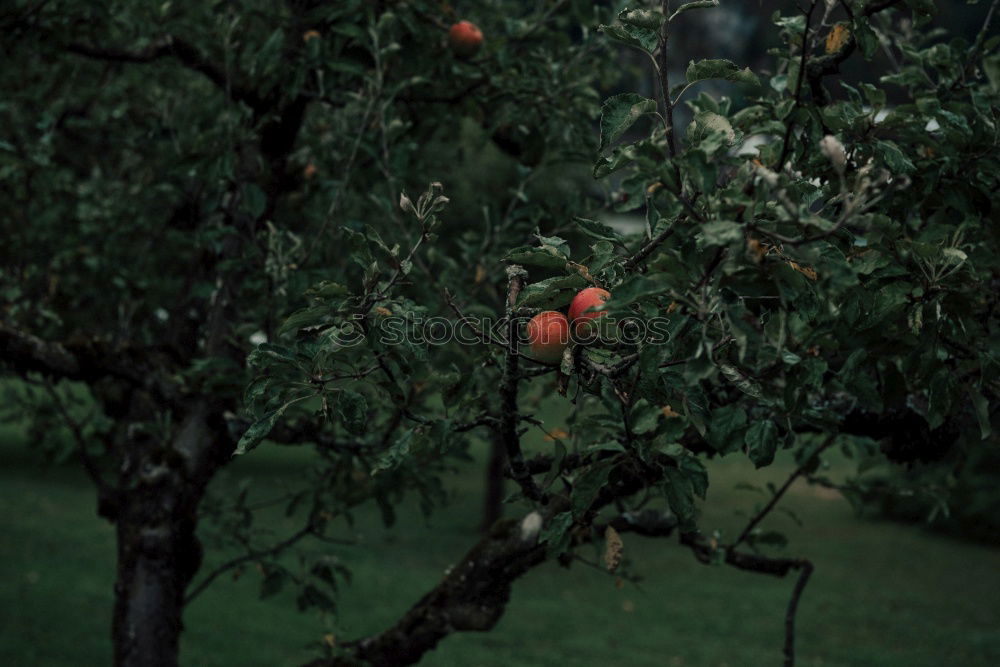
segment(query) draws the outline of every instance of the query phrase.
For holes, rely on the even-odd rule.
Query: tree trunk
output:
[[[202,548],[196,536],[197,507],[214,472],[231,455],[232,443],[214,438],[214,434],[223,432],[204,402],[191,409],[167,446],[141,435],[130,438],[121,487],[127,490],[120,495],[116,519],[118,550],[117,574],[112,634],[116,667],[177,667],[185,591],[202,563]]]
[[[184,590],[193,572],[185,563],[190,561],[193,535],[188,535],[172,521],[159,521],[154,517],[144,516],[146,502],[142,499],[130,499],[118,521],[118,556],[114,614],[112,631],[116,666],[121,667],[177,667]],[[150,499],[162,504],[173,504],[173,498]]]

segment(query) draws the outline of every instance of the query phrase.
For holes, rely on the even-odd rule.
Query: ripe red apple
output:
[[[532,318],[527,325],[527,333],[530,346],[530,356],[537,361],[548,364],[556,364],[561,361],[563,353],[569,343],[569,323],[565,315],[556,311],[543,311]]]
[[[457,55],[464,57],[469,57],[475,54],[481,46],[483,41],[483,34],[479,28],[474,24],[468,21],[463,20],[451,26],[449,33],[449,42],[452,49]]]
[[[573,323],[574,331],[578,336],[585,334],[589,326],[589,321],[602,316],[606,314],[606,310],[600,308],[611,296],[607,290],[597,287],[590,287],[582,290],[574,297],[569,308],[569,318]]]

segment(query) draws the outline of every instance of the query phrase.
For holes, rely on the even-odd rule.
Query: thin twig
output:
[[[512,353],[525,360],[539,365],[537,361],[515,349],[511,351],[510,346],[506,343],[493,337],[491,333],[478,326],[473,319],[466,315],[456,303],[453,296],[449,290],[445,288],[444,293],[446,303],[458,317],[461,323],[470,328],[477,336],[481,342],[490,344],[504,348],[508,353]],[[541,366],[535,374],[541,375],[554,369],[549,366]],[[521,376],[527,376],[529,373],[522,373]]]
[[[308,536],[316,537],[325,542],[346,545],[351,545],[355,543],[347,540],[339,540],[321,535],[311,523],[283,540],[266,549],[254,550],[225,562],[208,574],[198,585],[194,587],[184,596],[183,604],[187,605],[208,588],[214,580],[226,572],[246,563],[276,556],[299,541]]]
[[[670,225],[663,230],[630,257],[625,263],[625,267],[626,271],[632,271],[666,240],[674,233],[676,224],[681,221],[678,221]]]
[[[774,494],[770,500],[750,521],[734,542],[730,545],[729,549],[734,549],[747,539],[751,533],[759,524],[774,508],[791,486],[804,472],[811,462],[834,443],[837,434],[831,434],[811,456],[791,474],[782,486]]]
[[[46,379],[41,383],[49,395],[70,431],[75,441],[78,456],[85,471],[100,491],[107,491],[111,488],[103,478],[97,465],[87,449],[87,440],[83,433],[81,425],[68,411],[50,380]]]
[[[703,288],[707,285],[713,274],[721,264],[727,253],[727,246],[720,246],[716,253],[703,275],[696,288],[697,289]]]
[[[782,170],[791,148],[791,136],[795,125],[793,115],[801,103],[803,81],[807,67],[807,61],[811,47],[810,34],[812,23],[812,18],[819,0],[812,0],[810,7],[806,15],[806,21],[802,39],[800,64],[796,80],[793,105],[787,117],[786,127],[780,156],[776,166],[777,172]]]
[[[670,21],[665,19],[661,27],[660,40],[660,46],[657,56],[658,71],[661,91],[663,98],[666,138],[670,158],[674,158],[676,154],[676,148],[673,118],[673,103],[670,97],[668,47],[670,32]],[[661,9],[664,17],[670,17],[670,0],[662,0]]]
[[[965,66],[963,67],[961,80],[964,80],[982,51],[987,36],[995,13],[997,8],[1000,4],[1000,0],[993,0],[985,18],[982,28],[979,32],[972,48],[969,53]]]

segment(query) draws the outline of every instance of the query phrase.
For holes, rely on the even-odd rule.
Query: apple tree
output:
[[[584,2],[534,8],[515,2],[486,3],[467,18],[437,2],[366,2],[111,3],[16,1],[0,9],[4,57],[0,177],[4,212],[0,270],[0,364],[5,375],[20,375],[28,385],[6,385],[5,420],[24,421],[33,446],[55,458],[77,458],[96,486],[98,513],[116,526],[117,556],[112,635],[116,665],[176,665],[184,607],[230,566],[260,561],[264,587],[296,584],[301,606],[330,607],[332,572],[321,567],[293,576],[268,560],[299,541],[331,539],[324,525],[358,503],[377,502],[388,518],[403,491],[414,490],[431,503],[438,497],[432,476],[400,469],[369,479],[371,434],[390,446],[406,433],[398,428],[410,409],[352,391],[334,404],[347,431],[286,414],[268,436],[273,440],[315,444],[317,485],[295,503],[304,527],[277,543],[260,543],[245,497],[218,502],[226,488],[213,485],[248,425],[242,407],[247,355],[268,359],[276,344],[297,327],[284,319],[314,283],[316,299],[336,298],[334,279],[354,275],[362,246],[379,256],[363,269],[371,285],[407,287],[410,261],[392,251],[421,241],[411,217],[396,206],[400,195],[436,178],[453,182],[451,220],[437,232],[486,264],[506,250],[510,236],[596,209],[602,197],[579,197],[588,180],[581,166],[590,149],[600,81],[614,72],[606,47],[592,29],[606,14]],[[471,284],[478,264],[461,265],[453,247],[426,243],[411,263]],[[465,18],[474,19],[487,36],[476,53],[449,44],[449,27]],[[222,531],[240,552],[235,564],[203,548],[205,530]],[[384,307],[373,291],[367,307],[375,315]],[[478,280],[487,296],[493,283]]]
[[[640,230],[627,234],[595,218],[543,219],[533,236],[510,235],[500,263],[490,260],[491,240],[445,245],[436,232],[449,202],[435,183],[422,196],[399,199],[407,242],[392,247],[371,230],[350,235],[353,266],[307,293],[308,303],[286,320],[286,337],[259,347],[249,359],[258,374],[246,395],[257,421],[242,436],[238,451],[249,451],[286,419],[309,421],[350,440],[341,453],[375,483],[395,474],[422,476],[468,446],[467,432],[500,441],[524,516],[497,522],[440,583],[385,632],[339,646],[315,664],[412,663],[452,631],[489,630],[501,615],[515,579],[550,557],[569,563],[582,544],[604,540],[607,568],[617,568],[624,532],[676,537],[698,560],[796,580],[786,616],[785,663],[794,663],[794,612],[813,568],[808,558],[774,555],[785,538],[759,526],[797,478],[834,487],[820,471],[823,454],[836,446],[865,470],[884,458],[903,464],[963,457],[992,437],[996,403],[997,167],[998,40],[989,33],[996,2],[973,43],[922,32],[934,8],[932,2],[812,2],[802,11],[773,17],[784,43],[772,72],[756,72],[727,60],[671,61],[670,36],[690,11],[711,11],[718,2],[670,3],[624,11],[599,29],[609,41],[642,52],[656,84],[654,96],[626,91],[603,100],[593,178],[613,184],[612,209],[637,214]],[[734,536],[700,533],[695,499],[711,500],[704,458],[739,454],[767,467],[780,449],[790,449],[799,466]],[[524,456],[522,435],[540,422],[525,398],[563,396],[571,433],[557,436],[551,455]],[[848,57],[872,58],[879,49],[890,53],[894,69],[852,86],[836,76]],[[385,403],[393,405],[392,438],[372,427],[367,415]],[[434,337],[423,324],[433,317],[450,317],[451,336]],[[707,80],[731,83],[732,96],[714,96],[698,91]],[[841,487],[852,498],[864,492],[867,478],[862,473]],[[584,320],[599,330],[585,341],[576,325]],[[684,128],[674,122],[684,106],[692,117]],[[504,299],[485,298],[483,282]],[[596,287],[608,300],[589,298]]]

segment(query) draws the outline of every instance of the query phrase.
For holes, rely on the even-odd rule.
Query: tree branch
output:
[[[232,81],[225,71],[219,68],[193,45],[182,39],[169,35],[142,49],[132,50],[92,46],[77,42],[71,43],[66,47],[69,52],[89,58],[111,62],[144,64],[154,62],[163,58],[172,57],[178,60],[185,67],[202,74],[234,100],[243,102],[257,113],[264,111],[266,107],[265,101],[253,89],[244,87]]]
[[[800,573],[793,590],[785,615],[785,638],[783,650],[785,667],[793,667],[795,662],[795,620],[799,602],[814,568],[812,563],[805,559],[772,558],[756,554],[750,554],[737,551],[733,548],[727,548],[724,560],[726,564],[742,570],[779,577],[784,577],[790,572],[797,569]],[[681,544],[690,547],[698,561],[704,564],[711,564],[716,548],[705,544],[692,535],[681,535]]]
[[[383,667],[415,664],[443,638],[456,631],[487,631],[493,628],[505,610],[514,581],[546,558],[546,547],[538,542],[538,536],[545,519],[537,512],[531,512],[520,521],[501,520],[454,566],[448,571],[443,580],[422,598],[390,628],[376,635],[346,644],[343,656],[309,662],[310,667],[343,667],[360,663]]]
[[[487,631],[493,628],[504,612],[514,581],[548,557],[546,546],[537,542],[542,529],[556,515],[568,509],[568,499],[556,495],[541,511],[531,512],[520,520],[501,520],[446,574],[444,579],[419,600],[403,617],[382,633],[341,645],[339,654],[308,663],[308,667],[347,667],[362,663],[382,667],[414,664],[447,636],[455,631]],[[786,615],[785,665],[792,665],[788,657],[794,653],[794,619],[798,603],[813,567],[808,560],[774,558],[728,549],[723,562],[739,569],[781,577],[793,570],[802,571]],[[677,528],[676,518],[661,512],[647,510],[637,513],[624,513],[597,527],[602,531],[609,524],[620,533],[628,532],[651,537],[670,536]],[[594,517],[603,508],[621,498],[628,497],[662,478],[662,467],[646,466],[643,470],[625,475],[617,484],[601,493],[584,515]],[[719,548],[701,542],[694,534],[681,535],[681,544],[690,548],[700,563],[711,563]],[[551,459],[539,457],[536,471],[533,460],[532,472],[544,472],[551,464]],[[587,539],[584,525],[578,523],[575,528],[578,543]]]
[[[734,549],[746,540],[759,523],[770,513],[795,481],[817,457],[834,443],[837,433],[828,436],[821,446],[801,465],[792,473],[784,483],[774,494],[768,503],[749,521],[747,525],[730,547]]]
[[[813,564],[805,559],[800,566],[800,573],[790,598],[785,620],[784,667],[794,667],[795,661],[795,621],[799,601],[814,570]]]
[[[163,378],[156,364],[151,361],[147,350],[130,346],[111,347],[98,340],[78,340],[70,342],[55,342],[47,341],[0,321],[0,361],[18,373],[24,375],[35,372],[49,378],[64,378],[88,383],[106,377],[112,377],[126,382],[135,387],[147,390],[166,402],[176,404],[180,399],[177,387],[171,382]]]
[[[508,284],[508,291],[506,303],[507,331],[508,338],[503,371],[499,389],[501,404],[500,427],[499,435],[506,451],[512,477],[519,485],[527,498],[537,501],[543,500],[544,496],[529,473],[522,453],[518,431],[518,384],[519,380],[517,343],[518,339],[518,322],[514,316],[517,299],[523,287],[527,273],[521,266],[512,265],[507,268]]]

